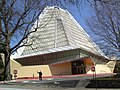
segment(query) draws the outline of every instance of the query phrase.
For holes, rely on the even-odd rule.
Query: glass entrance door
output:
[[[72,74],[85,74],[86,72],[85,73],[85,68],[84,61],[82,60],[77,60],[79,61],[75,61],[71,62],[72,66]]]

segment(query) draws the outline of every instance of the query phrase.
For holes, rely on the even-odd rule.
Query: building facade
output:
[[[109,58],[105,56],[105,55],[100,49],[92,40],[90,37],[67,10],[64,10],[58,7],[54,6],[52,7],[46,7],[43,11],[39,17],[38,24],[38,30],[29,37],[29,42],[28,44],[32,43],[32,45],[31,46],[21,47],[14,56],[13,54],[13,59],[11,56],[11,74],[13,74],[13,71],[16,70],[18,71],[17,76],[18,78],[27,77],[36,77],[38,76],[37,71],[39,71],[39,70],[43,72],[43,76],[50,76],[67,75],[84,74],[88,74],[92,73],[90,69],[94,65],[96,66],[97,73],[113,73],[114,63],[112,68],[109,67]],[[36,26],[36,21],[34,25],[33,27]],[[97,70],[98,66],[99,70]]]

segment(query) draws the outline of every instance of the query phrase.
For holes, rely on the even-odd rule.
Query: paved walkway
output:
[[[73,77],[71,78],[76,77],[84,77],[93,78],[93,74],[79,74],[75,75],[68,75],[54,76],[43,76],[44,79],[47,79],[50,78],[48,79],[55,78],[53,79],[58,78],[69,78]],[[106,76],[115,75],[117,73],[102,73],[100,74],[96,74],[96,77],[102,77]],[[24,79],[29,80],[37,80],[39,78],[37,77],[21,77],[23,78],[19,78],[19,80],[26,80]]]
[[[1,90],[64,90],[62,89],[67,90],[96,90],[95,88],[91,89],[89,88],[85,88],[85,86],[88,82],[89,84],[89,80],[94,77],[93,76],[91,73],[91,75],[87,75],[83,74],[84,75],[77,75],[61,76],[52,77],[50,78],[51,77],[45,78],[44,77],[42,81],[41,81],[34,79],[28,79],[24,80],[26,79],[13,80],[9,82],[1,82],[0,89]],[[112,74],[100,74],[102,75],[97,75],[97,77],[109,76]],[[114,90],[112,89],[96,89],[99,90]],[[120,90],[120,89],[113,89],[116,90]],[[88,81],[86,81],[87,79]]]

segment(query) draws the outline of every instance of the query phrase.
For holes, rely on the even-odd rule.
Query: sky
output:
[[[80,7],[80,10],[77,10],[79,9],[75,6],[71,6],[70,8],[68,7],[69,14],[70,12],[75,19],[80,25],[88,34],[88,35],[93,36],[93,33],[89,28],[87,24],[86,20],[92,16],[92,14],[91,7],[87,4],[84,5]],[[92,38],[92,37],[91,36],[91,38]]]

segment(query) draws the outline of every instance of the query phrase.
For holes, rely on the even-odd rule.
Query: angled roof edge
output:
[[[70,17],[80,30],[84,32],[83,34],[85,35],[89,38],[86,39],[90,39],[89,40],[94,46],[94,48],[98,49],[101,55],[105,57],[107,57],[101,50],[98,46],[91,38],[80,25],[73,17],[70,13],[66,10]],[[84,33],[85,33],[86,34],[84,34]]]
[[[92,54],[94,55],[101,56],[107,59],[110,59],[106,56],[104,56],[93,53],[92,52],[79,47],[79,48],[75,46],[67,46],[63,47],[55,48],[44,51],[39,52],[32,54],[22,56],[18,55],[17,54],[12,56],[14,58],[12,59],[17,59],[29,57],[40,55],[49,54],[49,53],[53,53],[61,51],[71,50],[75,49],[79,49]]]
[[[47,54],[55,52],[69,50],[74,49],[78,49],[78,47],[74,46],[64,46],[66,47],[62,47],[50,49],[43,51],[37,52],[33,54],[26,55],[22,56],[18,55],[20,54],[18,53],[14,55],[13,56],[14,59],[22,58],[26,57],[35,56],[33,55],[38,55]]]

